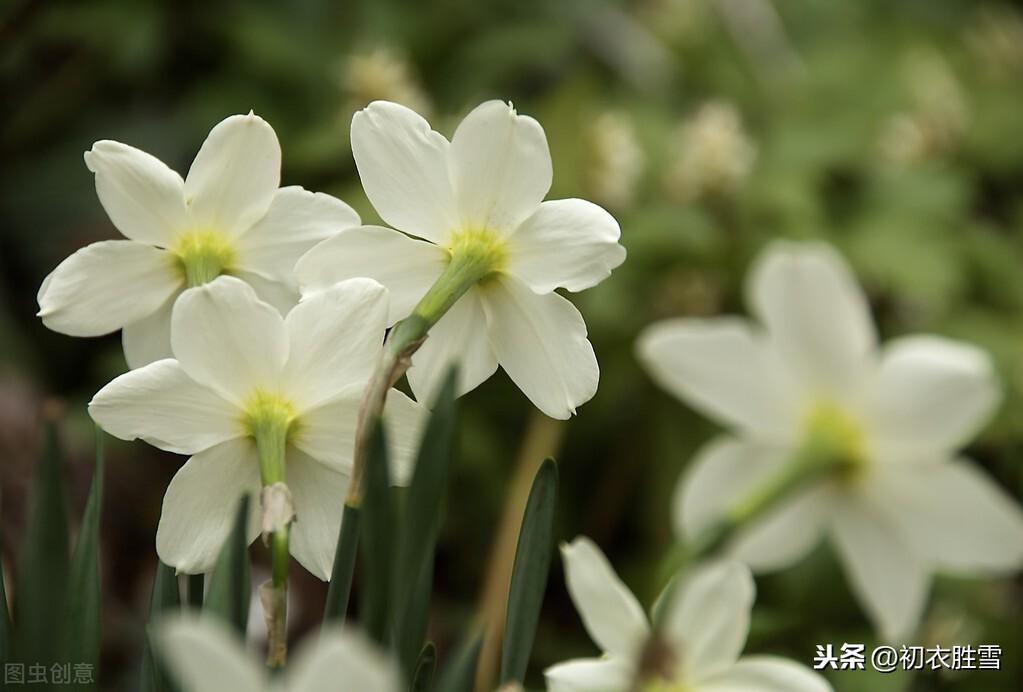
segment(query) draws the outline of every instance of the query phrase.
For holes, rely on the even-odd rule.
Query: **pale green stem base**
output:
[[[268,637],[267,666],[278,668],[285,664],[287,653],[287,593],[290,562],[289,539],[289,525],[285,525],[274,530],[269,536],[272,570],[272,581],[263,587],[262,600],[266,614]],[[261,483],[265,488],[285,481],[285,461],[288,427],[288,421],[279,417],[269,417],[265,420],[253,422],[253,429],[260,462]]]

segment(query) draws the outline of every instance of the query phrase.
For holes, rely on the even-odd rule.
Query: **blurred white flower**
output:
[[[676,491],[675,522],[678,532],[692,537],[789,461],[811,436],[822,434],[841,442],[843,456],[855,466],[847,473],[797,494],[736,539],[732,553],[759,572],[783,568],[807,554],[826,533],[834,541],[856,595],[883,636],[891,641],[911,634],[921,615],[933,571],[941,569],[963,574],[1011,572],[1023,565],[1023,513],[1004,491],[954,453],[988,421],[999,400],[999,390],[988,355],[973,346],[934,336],[904,336],[879,349],[867,302],[844,260],[826,244],[775,242],[755,264],[748,286],[748,301],[761,326],[736,318],[667,320],[648,329],[637,343],[640,358],[659,385],[730,427],[734,434],[711,442],[698,455]]]
[[[109,433],[121,439],[142,439],[164,450],[192,456],[171,481],[165,497],[156,542],[161,560],[182,572],[195,573],[210,570],[231,527],[238,500],[246,492],[253,497],[248,539],[254,540],[261,526],[257,501],[263,484],[256,441],[261,435],[286,440],[286,478],[297,519],[291,530],[291,553],[312,574],[326,580],[332,566],[354,446],[354,433],[363,390],[378,357],[386,324],[387,294],[375,281],[360,279],[343,282],[300,303],[284,319],[272,306],[259,300],[253,288],[233,277],[221,277],[208,284],[185,291],[175,305],[172,320],[172,346],[175,359],[163,359],[118,377],[97,393],[89,406],[90,415]],[[397,390],[388,398],[386,411],[397,483],[405,482],[421,422],[421,407]]]
[[[430,112],[430,102],[413,73],[412,66],[403,54],[386,46],[378,45],[369,50],[354,53],[347,57],[341,75],[341,86],[350,97],[356,108],[361,108],[374,101],[381,100],[393,101],[423,114]]]
[[[748,635],[755,588],[749,569],[740,564],[719,562],[702,565],[683,577],[670,602],[659,601],[655,609],[665,609],[660,634],[664,641],[655,661],[644,660],[654,678],[642,681],[643,692],[732,692],[826,692],[833,689],[823,678],[796,662],[774,656],[740,656]],[[545,672],[549,692],[626,692],[630,689],[651,630],[649,622],[636,598],[621,581],[599,548],[585,537],[580,537],[561,547],[568,591],[592,640],[601,648],[603,657],[568,661],[548,668]]]
[[[635,195],[635,190],[645,164],[645,155],[640,145],[631,119],[625,114],[607,110],[596,117],[586,132],[586,159],[585,172],[588,185],[596,199],[613,208],[625,207],[631,204]]]
[[[326,194],[309,192],[298,186],[280,188],[281,151],[275,132],[263,119],[251,114],[230,116],[212,129],[184,179],[151,155],[124,144],[106,140],[96,142],[85,155],[86,166],[95,173],[97,194],[111,221],[127,239],[96,242],[67,257],[44,281],[38,293],[39,315],[49,329],[73,336],[100,336],[123,328],[123,345],[128,366],[134,368],[170,355],[170,319],[175,300],[185,288],[203,283],[225,273],[250,283],[263,298],[284,313],[299,300],[293,272],[294,262],[310,247],[344,228],[359,225],[360,218],[348,205]]]
[[[450,263],[471,258],[483,277],[445,313],[414,357],[407,377],[419,401],[432,397],[452,361],[460,364],[459,394],[473,389],[495,372],[499,363],[530,400],[548,416],[565,419],[597,391],[598,367],[582,316],[555,288],[579,291],[601,282],[625,259],[617,221],[599,206],[576,198],[542,202],[552,182],[552,164],[544,131],[534,119],[519,115],[506,103],[489,100],[464,118],[450,142],[413,111],[394,103],[376,102],[354,115],[352,126],[352,148],[367,196],[385,221],[401,231],[369,226],[349,230],[313,248],[295,266],[304,294],[308,295],[349,277],[370,276],[388,287],[391,297],[390,324],[407,316]]]
[[[730,103],[713,101],[703,105],[695,115],[681,125],[675,138],[674,157],[664,175],[664,183],[671,196],[686,201],[727,197],[735,193],[749,175],[756,159],[756,147],[743,130],[740,112]]]
[[[300,647],[282,675],[271,678],[265,667],[250,656],[236,634],[215,618],[186,613],[166,616],[156,628],[156,642],[162,657],[168,662],[170,671],[185,692],[223,692],[227,690],[243,690],[247,692],[320,692],[337,689],[379,692],[397,692],[402,689],[400,674],[394,662],[359,632],[347,627],[334,627],[312,636]]]

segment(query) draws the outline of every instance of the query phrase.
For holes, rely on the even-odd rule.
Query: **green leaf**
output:
[[[463,641],[442,673],[436,687],[437,692],[473,692],[475,685],[475,680],[479,656],[482,648],[482,633],[474,633]]]
[[[164,612],[179,610],[181,604],[178,581],[174,569],[161,562],[157,565],[150,607],[148,628],[145,638],[140,685],[141,692],[177,692],[178,688],[155,655],[148,631],[157,623]]]
[[[363,501],[362,552],[365,569],[365,587],[362,591],[363,599],[363,624],[370,637],[385,646],[388,638],[389,612],[392,601],[393,556],[395,547],[394,536],[394,512],[389,482],[388,459],[383,428],[377,423],[371,433],[365,473],[365,493]]]
[[[93,680],[98,679],[101,627],[100,527],[103,498],[104,468],[104,439],[102,430],[96,429],[96,458],[93,481],[83,517],[80,531],[71,562],[68,587],[68,612],[66,649],[67,661],[93,665]]]
[[[523,516],[511,579],[505,627],[500,680],[502,685],[511,681],[523,683],[534,639],[546,586],[553,549],[555,512],[556,508],[558,479],[557,468],[553,459],[546,459],[536,473]]]
[[[49,665],[64,659],[60,649],[65,613],[69,559],[69,546],[67,512],[62,477],[63,465],[55,422],[50,420],[45,423],[43,452],[37,464],[31,495],[29,515],[21,564],[18,574],[15,605],[16,656],[22,661]]]
[[[425,636],[432,584],[433,558],[442,517],[449,470],[452,456],[456,417],[455,393],[456,369],[451,367],[436,400],[419,448],[414,474],[408,491],[395,579],[395,641],[401,663],[407,675],[412,673]]]
[[[243,639],[247,628],[251,593],[251,583],[250,564],[248,557],[247,527],[251,497],[246,494],[240,500],[232,530],[222,548],[212,572],[204,606],[205,610],[216,614],[232,625]]]
[[[427,692],[432,689],[433,680],[436,667],[436,648],[432,642],[426,642],[418,656],[414,670],[410,687],[410,692]]]
[[[0,661],[11,661],[13,657],[12,625],[8,609],[2,558],[3,552],[3,531],[0,529]],[[2,516],[2,508],[0,508],[0,516]]]
[[[344,622],[349,602],[359,537],[361,512],[359,508],[346,503],[343,509],[342,520],[325,606],[323,621],[324,625],[335,622],[340,623]]]

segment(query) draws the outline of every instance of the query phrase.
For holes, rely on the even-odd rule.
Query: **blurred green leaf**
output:
[[[349,601],[360,532],[361,509],[345,503],[342,516],[342,520],[325,606],[323,620],[324,624],[344,621]]]
[[[363,599],[363,625],[370,637],[381,644],[386,644],[388,639],[389,615],[392,599],[393,556],[395,551],[395,524],[393,503],[389,483],[388,458],[383,427],[378,423],[372,430],[365,472],[365,493],[363,502],[362,551],[365,569],[365,587],[362,591]]]
[[[473,631],[460,645],[440,675],[436,688],[437,692],[470,692],[474,689],[477,666],[482,646],[482,634]]]
[[[436,648],[432,642],[426,642],[418,656],[415,666],[410,687],[410,692],[426,692],[432,689],[434,675],[436,667]]]
[[[502,685],[512,681],[523,683],[533,643],[545,592],[553,549],[554,525],[557,501],[558,478],[557,467],[553,459],[547,459],[541,465],[536,474],[524,512],[510,584],[503,645],[500,681]]]
[[[3,565],[3,531],[0,531],[0,661],[12,661],[12,648],[13,644],[12,637],[12,625],[8,608]],[[2,511],[2,506],[0,506],[0,511]]]
[[[189,605],[195,608],[201,608],[204,601],[204,597],[205,575],[201,573],[188,575],[187,580],[187,601]]]
[[[232,625],[243,638],[247,627],[251,594],[251,574],[248,553],[247,527],[251,497],[247,494],[240,500],[232,530],[219,555],[211,575],[208,592],[205,599],[204,609],[216,614]]]
[[[140,686],[141,692],[177,692],[178,688],[154,652],[149,632],[164,612],[178,610],[181,604],[178,581],[175,570],[158,560],[152,593],[148,623],[143,652]]]

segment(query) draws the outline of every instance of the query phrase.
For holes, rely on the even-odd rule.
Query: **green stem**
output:
[[[287,651],[287,595],[290,561],[289,538],[289,527],[286,523],[272,532],[269,538],[272,570],[272,580],[263,601],[266,612],[268,636],[268,649],[267,664],[273,668],[283,667]],[[255,423],[252,428],[259,458],[262,485],[267,488],[276,484],[284,484],[286,479],[285,466],[287,439],[289,424],[287,417],[279,415],[268,415]],[[264,514],[269,507],[263,506]]]
[[[360,509],[346,503],[343,510],[341,527],[324,610],[324,624],[331,622],[343,623],[345,618],[350,597],[358,539],[360,532]]]

